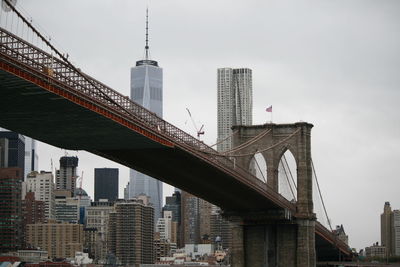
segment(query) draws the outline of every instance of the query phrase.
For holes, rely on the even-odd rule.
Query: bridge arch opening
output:
[[[289,149],[286,149],[280,158],[278,168],[278,192],[283,196],[290,201],[297,201],[297,165],[296,160],[294,156]]]
[[[266,160],[263,155],[259,152],[257,152],[252,158],[250,161],[249,167],[248,168],[250,172],[260,180],[266,183],[267,181],[267,167]]]

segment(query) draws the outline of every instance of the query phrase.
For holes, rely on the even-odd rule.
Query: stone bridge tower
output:
[[[297,193],[296,212],[290,220],[284,220],[270,217],[267,209],[262,220],[252,218],[250,224],[246,216],[235,217],[238,223],[233,230],[234,240],[232,258],[232,267],[250,267],[254,266],[271,267],[314,267],[316,263],[315,242],[315,215],[313,211],[312,184],[311,141],[311,129],[314,125],[304,122],[292,124],[268,124],[252,126],[233,126],[233,147],[243,146],[240,150],[232,151],[237,165],[245,169],[249,169],[251,161],[255,154],[261,153],[267,164],[267,185],[278,192],[278,167],[283,154],[288,150],[293,154],[297,167]]]

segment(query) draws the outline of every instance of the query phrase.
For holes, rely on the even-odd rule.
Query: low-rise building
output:
[[[75,251],[83,251],[83,226],[79,224],[57,223],[53,221],[49,221],[48,223],[36,224],[27,224],[27,241],[30,246],[35,247],[39,247],[42,249],[47,251],[49,258],[71,258],[75,257]]]
[[[375,242],[372,246],[368,247],[365,248],[366,256],[367,257],[371,257],[386,258],[387,256],[387,251],[385,246],[379,245],[378,246],[378,241],[376,244]]]
[[[212,244],[186,244],[185,247],[185,254],[193,260],[202,258],[214,255],[214,245]]]
[[[22,262],[33,263],[37,263],[48,260],[48,252],[43,250],[18,250],[16,254],[16,256],[20,258]]]

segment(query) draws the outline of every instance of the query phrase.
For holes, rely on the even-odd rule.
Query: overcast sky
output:
[[[390,201],[394,209],[400,209],[400,184],[398,166],[400,162],[400,119],[399,114],[400,86],[400,1],[337,0],[305,1],[301,0],[281,1],[170,0],[158,1],[110,0],[19,0],[18,5],[31,15],[34,22],[41,25],[60,49],[67,54],[77,67],[125,95],[129,95],[130,69],[144,54],[144,35],[145,9],[148,4],[150,17],[150,48],[151,58],[158,61],[164,72],[164,119],[193,134],[195,131],[184,108],[189,108],[198,125],[205,124],[205,141],[210,144],[216,141],[217,107],[217,67],[245,67],[253,69],[253,124],[264,123],[271,118],[264,108],[273,105],[273,118],[276,123],[307,121],[314,125],[312,133],[312,155],[329,214],[333,224],[343,224],[350,240],[350,245],[359,249],[380,240],[380,217],[385,201]],[[80,158],[79,172],[84,171],[83,187],[93,197],[93,167],[120,167],[120,197],[128,179],[128,170],[124,167],[84,152],[67,152]],[[39,143],[40,169],[50,170],[50,158],[58,165],[58,158],[66,152]],[[170,194],[172,189],[165,186],[165,193]],[[39,127],[57,127],[53,125],[43,125]]]

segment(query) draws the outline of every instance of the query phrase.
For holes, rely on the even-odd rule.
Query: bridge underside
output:
[[[334,243],[327,240],[322,236],[316,233],[315,235],[316,257],[318,262],[335,261],[342,261],[351,260],[351,253],[348,251],[342,251],[335,246]]]
[[[207,200],[227,210],[246,211],[260,211],[278,208],[274,203],[230,176],[214,167],[210,167],[209,163],[202,160],[177,146],[166,146],[97,113],[70,101],[30,82],[0,69],[0,126],[61,148],[72,150],[85,150],[109,159],[142,172]]]

